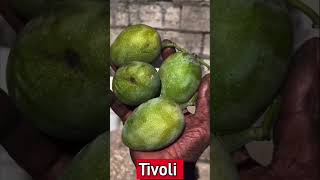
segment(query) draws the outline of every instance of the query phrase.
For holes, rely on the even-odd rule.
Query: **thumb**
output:
[[[210,74],[206,74],[202,79],[199,89],[198,96],[198,100],[196,106],[196,111],[195,115],[201,115],[199,116],[209,117],[210,115]]]
[[[117,99],[114,94],[111,90],[109,90],[109,94],[111,101],[111,109],[119,116],[123,123],[125,123],[128,117],[131,115],[132,111],[132,107],[130,107],[124,104]]]

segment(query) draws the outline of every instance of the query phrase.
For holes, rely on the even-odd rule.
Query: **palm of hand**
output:
[[[189,162],[196,162],[204,150],[209,146],[210,140],[210,128],[209,101],[210,97],[209,93],[210,83],[210,76],[206,75],[202,80],[202,82],[199,88],[199,96],[197,104],[197,109],[195,114],[185,114],[185,120],[186,126],[183,133],[177,141],[165,148],[158,151],[149,152],[145,152],[137,151],[130,150],[131,157],[134,162],[138,159],[182,159]],[[123,120],[124,124],[126,120],[132,112],[130,109],[116,100],[112,104],[112,108],[119,116]]]

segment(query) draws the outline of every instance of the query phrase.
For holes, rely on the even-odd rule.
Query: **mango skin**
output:
[[[123,66],[117,70],[112,83],[112,88],[114,92],[116,97],[123,103],[128,105],[135,106],[140,104],[158,95],[160,91],[160,79],[157,71],[152,65],[142,62],[135,61]]]
[[[139,61],[143,62],[150,63],[156,59],[160,55],[161,47],[161,40],[160,36],[157,31],[153,28],[149,26],[142,24],[134,25],[129,26],[122,31],[113,43],[110,50],[112,63],[118,66],[122,66],[132,61]]]
[[[122,140],[124,144],[133,150],[142,151],[151,151],[158,150],[167,146],[176,140],[180,135],[183,131],[185,125],[184,118],[183,114],[180,108],[177,104],[170,100],[166,99],[160,97],[152,99],[142,104],[134,110],[133,114],[129,117],[124,126],[122,132]]]
[[[194,95],[198,88],[200,84],[202,72],[201,71],[201,67],[199,63],[195,61],[193,56],[186,53],[178,52],[171,55],[165,60],[161,66],[159,71],[161,82],[162,87],[161,88],[161,96],[174,100],[174,101],[179,104],[186,103]]]
[[[211,98],[212,105],[211,107],[214,121],[212,121],[211,126],[213,133],[221,135],[236,133],[249,128],[261,115],[272,102],[275,97],[278,93],[280,87],[285,79],[290,62],[290,57],[292,53],[292,29],[285,0],[270,0],[266,1],[256,0],[216,0],[211,12],[211,16],[215,17],[212,23],[212,39],[215,45],[211,47],[213,61],[211,64],[212,79]]]
[[[52,14],[37,18],[28,23],[10,54],[7,70],[7,82],[10,95],[25,118],[30,121],[42,131],[50,136],[62,139],[78,141],[90,140],[106,130],[107,126],[106,118],[107,96],[106,90],[107,84],[107,78],[106,69],[108,62],[109,55],[105,48],[108,46],[108,28],[109,24],[106,20],[108,16],[108,8],[106,3],[87,2],[76,5],[62,5]]]
[[[89,144],[84,147],[75,157],[67,168],[65,174],[58,180],[104,180],[109,178],[109,133],[103,133],[94,140]]]

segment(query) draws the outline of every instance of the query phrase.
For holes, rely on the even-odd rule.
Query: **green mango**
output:
[[[200,84],[201,78],[202,73],[200,64],[195,60],[195,57],[189,54],[181,52],[177,52],[169,56],[162,64],[159,71],[161,82],[162,87],[161,88],[161,96],[171,99],[180,104],[186,103],[196,92]]]
[[[154,98],[142,104],[135,109],[133,113],[128,119],[125,124],[122,131],[122,139],[123,143],[131,149],[141,151],[149,151],[158,150],[167,146],[173,142],[179,137],[183,130],[185,125],[184,121],[184,117],[182,112],[179,106],[174,102],[170,100],[162,98]]]
[[[112,88],[116,96],[122,103],[133,106],[136,106],[158,95],[160,90],[160,79],[157,70],[151,65],[143,62],[133,61],[127,65],[123,66],[117,70],[112,83]]]
[[[29,20],[47,12],[48,11],[57,4],[62,3],[68,2],[72,2],[73,4],[78,3],[76,4],[81,3],[85,1],[106,1],[104,0],[9,0],[9,7],[20,17],[24,18],[25,20]]]
[[[113,43],[110,50],[111,54],[111,59],[113,63],[117,66],[121,66],[133,61],[139,61],[143,62],[150,63],[156,59],[160,55],[161,47],[161,40],[160,36],[157,31],[153,28],[149,26],[142,24],[134,25],[129,26],[122,31]]]
[[[109,178],[109,133],[103,133],[94,140],[89,144],[84,147],[75,157],[67,168],[63,176],[58,179],[63,180],[105,180]]]
[[[229,153],[225,150],[223,146],[216,137],[212,137],[211,140],[211,160],[212,158],[211,165],[211,173],[212,179],[217,180],[238,180],[240,179],[234,163]]]
[[[213,87],[211,92],[212,112],[214,119],[212,126],[213,132],[220,135],[239,132],[250,127],[272,102],[276,95],[286,76],[292,51],[292,30],[287,7],[284,0],[270,0],[266,1],[260,0],[216,0],[212,9],[211,14],[214,18],[211,25],[212,33],[211,37],[214,43],[212,47],[212,57]]]
[[[48,135],[67,140],[89,140],[106,130],[107,126],[106,116],[107,98],[106,88],[108,84],[106,80],[108,77],[106,71],[109,55],[106,49],[108,45],[109,24],[107,22],[109,9],[106,3],[87,2],[76,5],[68,5],[64,4],[58,7],[53,14],[37,18],[28,23],[19,38],[9,57],[7,69],[7,83],[9,91],[9,95],[12,96],[18,108],[26,119],[30,120],[37,127]]]

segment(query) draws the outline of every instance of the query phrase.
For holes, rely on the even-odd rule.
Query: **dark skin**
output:
[[[172,144],[158,151],[145,152],[130,150],[130,154],[134,164],[137,159],[182,159],[187,162],[194,163],[196,162],[204,151],[210,144],[210,78],[210,74],[208,74],[203,77],[200,85],[198,91],[198,99],[196,105],[196,110],[194,114],[187,112],[185,114],[185,128],[181,136]],[[127,119],[131,114],[134,108],[133,108],[121,103],[115,96],[112,96],[113,101],[111,107],[114,112],[119,116],[123,123],[125,123]],[[161,54],[162,60],[164,60],[172,54],[176,52],[174,48],[163,48]],[[112,66],[113,69],[116,70],[116,66]]]
[[[320,57],[319,38],[313,38],[305,43],[302,48],[298,51],[293,60],[295,63],[291,69],[287,80],[282,92],[282,98],[280,118],[275,127],[274,142],[275,140],[275,149],[274,158],[271,165],[267,167],[262,167],[250,157],[245,149],[241,149],[234,154],[234,159],[238,164],[241,179],[246,180],[313,180],[320,179],[318,170],[320,167],[320,142],[318,141],[320,125],[319,116],[320,105],[319,100],[320,70]],[[202,83],[199,89],[199,98],[197,106],[197,111],[195,115],[189,115],[185,116],[187,127],[184,133],[177,142],[160,151],[152,152],[139,152],[130,150],[131,157],[134,163],[136,159],[183,159],[190,162],[196,162],[199,157],[207,145],[206,138],[202,141],[207,135],[202,133],[209,133],[208,129],[197,130],[201,129],[203,122],[208,128],[209,120],[205,120],[209,115],[209,102],[204,99],[209,98],[209,76],[203,78]],[[128,107],[118,102],[113,106],[113,110],[125,121],[132,111]],[[162,53],[163,60],[174,52],[169,49],[165,49]]]
[[[264,168],[251,159],[245,151],[235,154],[235,159],[241,162],[238,165],[240,171],[241,179],[246,180],[316,180],[320,179],[320,143],[319,139],[320,135],[320,51],[320,38],[313,38],[305,43],[297,52],[294,57],[294,65],[290,70],[288,78],[282,92],[282,101],[280,118],[275,127],[274,134],[274,156],[271,165]]]
[[[1,122],[4,122],[5,126],[2,130],[0,135],[0,143],[7,151],[12,158],[36,180],[54,180],[62,174],[66,166],[72,158],[81,148],[86,142],[78,143],[70,143],[50,137],[42,133],[28,121],[22,118],[9,97],[1,89],[0,98],[0,112]]]
[[[275,135],[276,150],[275,157],[271,166],[267,167],[261,167],[247,155],[245,151],[239,152],[237,156],[239,164],[241,179],[246,180],[262,180],[266,179],[276,180],[280,179],[289,180],[294,180],[298,179],[307,180],[320,179],[317,173],[320,160],[318,151],[320,152],[318,140],[319,121],[314,121],[319,118],[319,54],[315,58],[307,57],[308,61],[301,61],[292,69],[287,82],[283,90],[283,100],[281,118],[276,126]],[[0,97],[0,117],[2,121],[7,122],[7,127],[0,135],[0,142],[8,152],[12,158],[36,180],[54,180],[62,174],[66,166],[75,154],[86,142],[68,145],[69,143],[54,139],[40,132],[30,124],[28,120],[23,119],[8,96],[1,90]],[[143,152],[131,151],[132,160],[141,159],[159,158],[170,159],[183,159],[190,162],[196,162],[200,155],[209,144],[209,138],[210,134],[209,130],[210,124],[209,119],[209,75],[202,79],[202,84],[199,90],[200,96],[197,106],[197,112],[194,114],[186,114],[185,118],[186,122],[186,128],[182,136],[173,144],[159,151],[153,152]],[[0,1],[0,12],[17,32],[20,32],[24,23],[7,9],[7,1]],[[115,99],[112,103],[112,107],[117,114],[125,121],[130,114],[132,109],[125,106]],[[311,51],[313,52],[319,52],[319,48]],[[285,167],[289,167],[282,171],[280,170]]]

